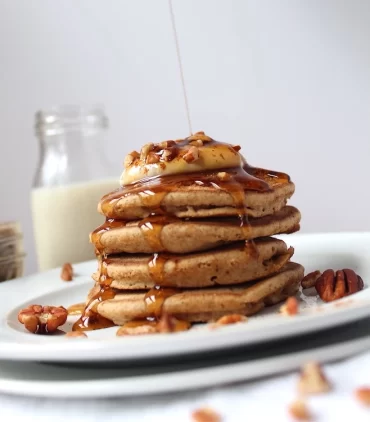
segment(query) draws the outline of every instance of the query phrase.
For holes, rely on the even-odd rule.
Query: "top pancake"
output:
[[[128,220],[136,220],[145,218],[154,213],[171,215],[181,218],[199,218],[235,216],[240,214],[240,206],[236,202],[236,193],[229,190],[224,186],[213,183],[205,184],[200,182],[193,176],[188,178],[188,182],[183,184],[174,184],[166,189],[161,189],[161,184],[157,183],[155,192],[151,190],[151,183],[147,184],[148,188],[140,190],[133,190],[127,193],[127,188],[122,188],[103,197],[98,205],[98,211],[109,218]],[[265,183],[266,190],[244,189],[245,208],[248,216],[255,217],[260,217],[273,214],[283,208],[294,192],[295,186],[287,175],[262,169],[254,169],[253,177]],[[222,172],[218,174],[228,174],[228,172]],[[243,188],[239,191],[243,195]]]

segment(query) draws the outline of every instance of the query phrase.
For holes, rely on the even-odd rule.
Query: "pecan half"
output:
[[[319,363],[315,362],[307,362],[302,368],[298,384],[298,389],[299,393],[304,394],[318,394],[330,391],[331,390],[331,386],[326,377]]]
[[[315,287],[321,299],[326,302],[330,302],[355,293],[363,289],[364,285],[362,278],[350,269],[339,270],[335,272],[330,268],[322,273],[322,274],[316,281]]]
[[[67,310],[63,306],[58,307],[52,306],[31,305],[26,308],[21,310],[18,314],[18,319],[20,323],[24,324],[25,328],[29,331],[36,334],[45,334],[55,332],[58,328],[66,322],[68,314]]]
[[[302,280],[301,283],[302,288],[305,289],[311,288],[315,286],[317,279],[321,276],[321,272],[318,270],[317,270],[307,274]]]
[[[190,163],[194,162],[199,159],[199,151],[197,147],[193,146],[191,146],[188,151],[184,154],[183,159],[188,163]]]
[[[195,422],[221,422],[221,416],[211,408],[202,408],[195,410],[192,414],[192,421]]]
[[[62,268],[61,273],[61,279],[64,281],[72,281],[73,279],[73,268],[71,264],[69,263],[65,263]]]

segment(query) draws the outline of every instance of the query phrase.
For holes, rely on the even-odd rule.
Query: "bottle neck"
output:
[[[104,150],[107,121],[103,114],[94,114],[78,111],[73,113],[69,110],[69,113],[53,113],[39,112],[36,116],[36,133],[39,140],[39,161],[34,181],[33,187],[57,186],[97,179],[110,178],[110,171]]]

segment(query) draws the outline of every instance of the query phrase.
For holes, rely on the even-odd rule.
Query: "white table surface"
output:
[[[288,421],[292,420],[287,411],[288,406],[297,396],[296,392],[297,372],[268,379],[204,391],[128,399],[74,400],[52,400],[0,395],[0,422],[18,420],[44,422],[73,422],[144,421],[179,422],[191,420],[191,412],[196,408],[208,406],[219,412],[225,422],[242,421]],[[333,364],[324,365],[324,370],[334,387],[332,392],[318,396],[312,396],[306,401],[315,417],[314,421],[336,422],[340,421],[353,422],[370,421],[370,407],[366,408],[355,399],[353,392],[359,386],[370,386],[370,352]]]

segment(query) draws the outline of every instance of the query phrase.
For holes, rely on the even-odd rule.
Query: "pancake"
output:
[[[97,211],[109,218],[125,220],[136,220],[148,217],[153,212],[175,216],[179,218],[196,218],[219,217],[238,216],[240,212],[232,192],[217,187],[200,185],[194,182],[189,184],[176,186],[176,188],[160,192],[153,208],[151,201],[147,201],[143,192],[133,193],[126,195],[123,190],[121,195],[119,190],[105,196],[100,200]],[[287,178],[275,176],[266,170],[261,169],[255,175],[268,185],[268,190],[263,191],[253,190],[245,190],[245,212],[250,217],[260,217],[273,214],[283,208],[295,191],[295,185]]]
[[[210,249],[236,241],[252,239],[286,233],[292,233],[299,230],[300,212],[294,207],[286,206],[275,214],[259,218],[249,218],[249,226],[240,227],[240,221],[235,218],[212,219],[202,220],[182,220],[175,218],[150,217],[146,219],[133,222],[109,221],[95,230],[90,239],[100,253],[110,254],[125,253],[152,253],[165,252],[182,254]]]
[[[180,255],[167,254],[141,255],[132,255],[112,256],[104,261],[105,270],[111,280],[111,287],[124,290],[143,289],[150,289],[156,285],[186,288],[195,288],[219,285],[231,285],[261,278],[277,272],[288,262],[294,252],[293,248],[288,248],[284,241],[272,238],[262,238],[254,240],[254,246],[249,242],[239,242],[209,251]],[[96,282],[99,277],[99,270],[92,276]]]
[[[266,306],[278,303],[295,294],[298,290],[300,282],[303,277],[304,269],[302,265],[290,262],[283,267],[279,273],[252,284],[248,283],[235,287],[220,287],[181,291],[165,299],[162,310],[180,319],[192,322],[206,322],[214,320],[231,313],[236,313],[248,316],[256,313]],[[145,293],[119,293],[112,299],[100,302],[97,307],[98,314],[112,321],[117,325],[121,325],[130,320],[146,318],[151,316],[145,303]],[[94,292],[93,288],[90,297]]]

